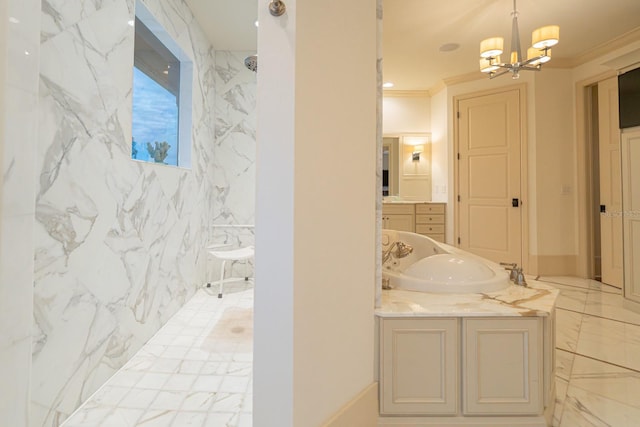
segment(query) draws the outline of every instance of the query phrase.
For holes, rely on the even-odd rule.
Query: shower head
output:
[[[247,57],[244,61],[244,65],[250,70],[254,72],[257,72],[258,64],[258,59],[257,55],[252,55]]]

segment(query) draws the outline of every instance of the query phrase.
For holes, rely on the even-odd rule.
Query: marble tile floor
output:
[[[558,287],[561,291],[557,305],[556,348],[556,406],[552,426],[567,427],[605,426],[620,427],[640,427],[640,328],[640,314],[624,308],[621,290],[592,280],[564,277],[547,277],[539,279]]]
[[[217,299],[217,288],[200,289],[135,356],[73,414],[61,426],[68,427],[244,427],[252,426],[253,285],[238,282],[225,284],[225,293],[222,299]]]
[[[62,427],[127,427],[131,426],[168,427],[243,427],[252,425],[252,321],[253,287],[240,285],[230,285],[222,300],[202,289],[113,377],[64,423]],[[546,277],[539,279],[561,289],[557,307],[556,368],[556,389],[557,401],[553,422],[555,427],[578,427],[597,426],[630,427],[640,426],[640,344],[640,314],[623,308],[621,290],[596,281],[567,277]]]

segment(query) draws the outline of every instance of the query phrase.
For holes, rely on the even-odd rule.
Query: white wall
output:
[[[535,159],[529,163],[535,165],[535,177],[531,179],[535,184],[537,240],[533,254],[544,256],[577,255],[576,213],[576,153],[573,136],[574,124],[572,119],[575,102],[573,96],[573,86],[571,70],[549,68],[535,75],[535,85],[533,93],[535,100],[535,121],[529,126],[535,126]]]
[[[9,0],[0,3],[0,105],[0,320],[0,417],[1,425],[23,427],[29,424],[29,415],[32,329],[33,321],[33,235],[35,187],[35,158],[37,139],[38,66],[39,46],[40,0]]]
[[[431,109],[430,98],[426,92],[403,92],[400,94],[394,94],[393,91],[384,91],[383,96],[383,133],[386,135],[393,135],[403,133],[423,133],[431,131]]]
[[[376,139],[376,4],[366,0],[357,0],[341,3],[340,13],[316,0],[287,0],[287,15],[280,18],[271,17],[265,9],[259,8],[259,32],[258,119],[256,273],[254,379],[254,426],[319,426],[373,382],[376,208],[376,152],[370,148]]]
[[[432,155],[432,201],[447,202],[449,189],[448,182],[449,147],[448,140],[448,129],[447,90],[446,88],[431,97],[431,121]]]

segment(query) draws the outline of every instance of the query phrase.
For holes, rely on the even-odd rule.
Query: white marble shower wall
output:
[[[35,212],[34,203],[36,182],[34,173],[37,138],[38,70],[39,47],[40,0],[9,0],[0,4],[0,95],[0,163],[0,426],[27,426],[29,413],[29,400],[30,386],[33,283],[33,250],[32,241]]]
[[[214,195],[215,199],[210,232],[212,242],[216,244],[227,244],[226,250],[254,244],[254,229],[245,225],[253,225],[255,221],[255,185],[256,133],[256,74],[244,67],[244,59],[256,52],[228,51],[216,51],[215,86],[215,99],[216,139],[213,162],[214,166]],[[209,274],[213,280],[219,276],[220,261],[211,260]],[[235,262],[231,270],[227,266],[227,274],[244,275],[244,265]]]
[[[194,63],[192,168],[188,169],[131,161],[131,102],[134,30],[129,23],[134,18],[134,0],[43,0],[41,19],[39,129],[36,165],[37,184],[34,233],[35,258],[34,277],[34,313],[31,427],[57,426],[119,368],[192,296],[205,279],[205,253],[215,200],[221,198],[214,186],[214,93],[215,53],[183,0],[145,0],[145,5],[191,57]]]

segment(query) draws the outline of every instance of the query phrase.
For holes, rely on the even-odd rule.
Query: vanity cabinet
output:
[[[487,417],[534,417],[539,421],[546,408],[553,406],[554,331],[554,312],[545,317],[456,317],[450,318],[432,317],[380,318],[380,416],[411,416],[416,423],[407,425],[438,425],[439,416],[455,416],[461,424],[485,425],[483,419],[491,423]]]
[[[462,324],[463,365],[462,386],[462,411],[464,415],[535,415],[543,412],[543,350],[542,318],[517,318],[463,319]]]
[[[414,203],[383,203],[382,216],[384,229],[389,229],[401,231],[409,231],[428,236],[440,242],[445,242],[445,203],[416,202]]]
[[[415,212],[413,204],[383,204],[382,221],[382,225],[383,229],[388,229],[402,231],[415,232]]]
[[[416,221],[416,233],[426,235],[440,242],[445,242],[445,203],[421,203],[415,205]]]
[[[457,397],[459,341],[457,319],[384,319],[381,323],[381,339],[382,345],[380,357],[381,368],[381,393],[380,406],[382,414],[397,415],[419,415],[423,414],[438,415],[454,415],[457,411]]]

